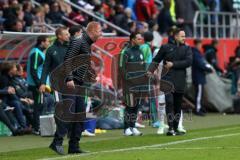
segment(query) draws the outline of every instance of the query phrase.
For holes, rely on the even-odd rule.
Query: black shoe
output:
[[[207,112],[206,108],[202,108],[199,110],[205,114],[207,113]]]
[[[167,130],[169,131],[165,134],[168,136],[175,136],[176,134],[174,130],[173,129],[171,130]]]
[[[175,134],[176,135],[178,136],[185,135],[185,132],[176,131]]]
[[[82,149],[78,149],[74,150],[68,150],[68,154],[80,154],[89,153],[89,152],[81,150]]]
[[[17,129],[12,132],[12,136],[19,136],[24,134],[24,131],[20,129]]]
[[[63,146],[59,145],[56,145],[52,143],[49,147],[51,149],[57,153],[57,154],[61,155],[65,155]]]
[[[195,115],[200,116],[205,116],[205,113],[201,111],[197,112],[195,112]]]

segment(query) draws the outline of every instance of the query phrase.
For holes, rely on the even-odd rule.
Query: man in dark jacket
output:
[[[206,72],[213,72],[211,65],[207,64],[204,59],[200,52],[202,45],[202,44],[201,40],[197,39],[193,41],[195,46],[196,47],[192,48],[193,56],[192,75],[192,81],[195,88],[195,103],[196,109],[195,111],[196,115],[203,116],[205,115],[203,111],[202,110],[202,101],[204,86],[205,83],[206,85],[206,80],[205,76]]]
[[[45,91],[47,79],[47,76],[58,66],[63,63],[66,52],[68,47],[69,35],[68,29],[65,27],[61,27],[56,30],[55,34],[57,38],[54,42],[47,50],[46,55],[46,59],[43,68],[43,70],[40,83],[41,83],[40,90],[41,91]]]
[[[218,50],[217,47],[219,43],[218,44],[218,40],[214,39],[213,39],[211,43],[212,44],[207,44],[203,46],[203,47],[205,54],[205,58],[209,64],[211,64],[218,73],[219,71],[219,74],[224,72],[223,71],[220,67],[219,67],[217,58],[217,54]]]
[[[192,63],[192,52],[190,47],[185,45],[185,34],[184,30],[179,29],[175,29],[174,34],[175,41],[162,46],[158,53],[153,60],[152,64],[150,65],[148,71],[149,69],[148,75],[152,75],[152,74],[157,67],[162,60],[165,66],[169,71],[168,72],[162,79],[168,81],[172,83],[175,89],[174,92],[169,93],[165,93],[166,101],[166,110],[169,127],[169,132],[168,130],[167,135],[171,136],[176,135],[180,135],[184,133],[178,131],[179,117],[180,119],[181,113],[181,105],[184,92],[186,83],[186,68],[190,67]]]
[[[68,29],[64,27],[61,27],[56,30],[55,34],[57,38],[53,44],[53,45],[49,47],[46,53],[46,57],[45,62],[43,67],[43,71],[41,77],[41,85],[39,89],[41,93],[45,92],[46,88],[47,81],[47,77],[53,70],[64,62],[64,58],[68,47],[69,35]],[[55,117],[56,126],[57,126],[53,141],[49,147],[53,150],[59,154],[63,155],[64,154],[64,150],[62,145],[63,141],[63,137],[66,135],[67,129],[67,125],[59,120]],[[59,94],[55,92],[55,101],[59,101]]]
[[[96,22],[93,21],[88,24],[86,30],[82,34],[81,38],[74,38],[71,42],[66,54],[65,58],[65,62],[71,59],[78,58],[77,56],[82,55],[91,55],[91,45],[99,39],[102,35],[102,29],[100,23]],[[72,64],[69,64],[69,66],[66,66],[66,70],[71,71],[67,76],[66,81],[67,87],[70,89],[75,89],[75,85],[79,85],[81,86],[86,84],[87,86],[91,80],[92,76],[91,69],[91,59],[87,57],[85,67],[79,67],[78,69],[74,68],[76,70],[72,72],[71,68],[73,68]],[[80,153],[85,153],[79,147],[79,143],[83,129],[83,122],[71,122],[71,128],[69,138],[70,136],[68,152],[69,154]],[[68,99],[72,100],[73,103],[71,107],[71,111],[74,113],[83,113],[83,119],[85,119],[85,109],[86,111],[85,105],[86,107],[85,95],[71,95],[69,96],[63,96],[63,99]]]

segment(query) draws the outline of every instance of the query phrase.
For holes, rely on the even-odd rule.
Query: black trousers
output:
[[[0,121],[1,121],[13,132],[16,130],[12,124],[11,123],[3,108],[3,104],[1,102],[0,104]]]
[[[169,127],[169,131],[170,130],[174,129],[173,130],[177,131],[178,126],[180,117],[181,117],[181,106],[183,97],[183,93],[179,93],[173,92],[175,93],[169,93],[165,95],[166,103],[166,114]]]
[[[134,107],[126,106],[124,114],[124,129],[126,129],[130,127],[133,127],[131,128],[135,127],[135,125],[137,118],[139,107],[140,103],[139,105],[139,100],[137,100],[136,105]]]
[[[40,129],[40,116],[43,110],[43,104],[41,104],[40,100],[41,102],[40,92],[39,92],[37,87],[33,86],[29,86],[29,89],[32,93],[34,102],[33,109],[33,128],[36,132],[37,131]]]
[[[56,118],[55,117],[57,127],[56,130],[54,137],[53,143],[57,145],[62,145],[64,136],[68,133],[69,139],[69,150],[74,150],[72,151],[79,149],[79,143],[83,129],[83,122],[65,122]],[[77,96],[62,96],[63,99],[71,99],[73,102],[73,104],[71,108],[70,109],[72,113],[85,113],[85,107],[86,105],[83,97]]]

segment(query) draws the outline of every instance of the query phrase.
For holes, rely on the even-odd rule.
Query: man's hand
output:
[[[147,71],[146,74],[147,77],[152,78],[153,77],[153,73],[149,71]]]
[[[151,82],[151,83],[156,84],[157,84],[159,80],[158,75],[151,73],[153,72],[148,71],[147,73],[146,71],[146,76],[148,77]]]
[[[26,98],[20,98],[20,101],[25,103],[28,104],[28,102]]]
[[[30,105],[34,104],[34,100],[30,99],[31,98],[26,98],[27,101],[29,105]]]
[[[9,95],[10,94],[16,94],[15,89],[12,87],[8,87],[7,91]]]
[[[74,81],[72,80],[67,82],[67,87],[71,89],[74,89],[75,87]]]
[[[173,62],[167,61],[166,62],[165,66],[168,70],[169,69],[173,67]]]
[[[42,84],[39,88],[39,92],[42,93],[46,91],[46,85]]]

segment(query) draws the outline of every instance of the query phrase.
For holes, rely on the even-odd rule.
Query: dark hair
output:
[[[27,10],[30,5],[31,7],[31,2],[29,1],[24,1],[23,4],[23,11],[26,11],[26,8]]]
[[[57,38],[60,34],[62,34],[63,29],[64,30],[67,30],[67,27],[60,27],[56,29],[55,34]]]
[[[12,62],[3,62],[1,65],[1,73],[7,75],[10,70],[15,66],[16,66],[16,63]]]
[[[41,45],[41,43],[46,41],[48,37],[49,36],[43,35],[39,36],[37,39],[37,43],[36,44],[37,46]]]
[[[73,36],[78,32],[82,30],[82,26],[80,25],[76,25],[71,27],[70,26],[69,32],[71,36]]]
[[[185,31],[181,28],[176,28],[173,32],[173,36],[174,36],[178,35],[181,31]]]
[[[131,34],[129,38],[130,40],[131,41],[137,37],[135,36],[141,33],[138,32],[134,32],[132,33]]]
[[[194,43],[193,41],[194,45],[200,44],[198,43],[202,43],[202,40],[200,39],[194,39]]]
[[[143,34],[144,40],[146,42],[150,42],[154,39],[153,34],[152,32],[148,31]]]
[[[173,27],[169,28],[167,32],[168,32],[168,36],[173,36],[174,33],[177,28],[176,26],[171,26]]]

